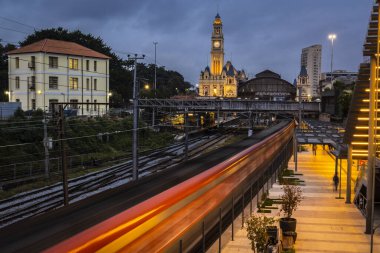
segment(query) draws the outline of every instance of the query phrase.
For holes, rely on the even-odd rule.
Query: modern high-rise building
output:
[[[306,69],[310,84],[311,85],[310,90],[311,94],[307,94],[310,95],[312,99],[315,98],[320,98],[319,80],[320,82],[321,66],[322,46],[320,45],[312,45],[312,46],[305,48],[302,49],[301,60],[301,69],[303,65]]]

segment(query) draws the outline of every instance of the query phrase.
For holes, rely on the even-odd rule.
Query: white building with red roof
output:
[[[39,108],[45,111],[51,110],[51,104],[61,102],[72,103],[67,106],[68,109],[76,109],[79,115],[103,115],[107,112],[110,93],[109,88],[109,61],[110,57],[80,45],[76,43],[64,41],[48,39],[44,39],[35,43],[8,52],[9,94],[9,102],[21,102],[22,110],[35,110]],[[89,103],[81,105],[75,103]],[[96,105],[90,103],[101,103]]]

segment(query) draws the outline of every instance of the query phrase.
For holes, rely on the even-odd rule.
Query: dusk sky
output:
[[[218,10],[222,19],[225,44],[225,60],[230,60],[237,69],[244,69],[250,77],[263,70],[270,69],[280,74],[285,79],[291,82],[299,74],[301,48],[316,44],[323,44],[322,71],[330,71],[330,53],[331,47],[326,35],[332,32],[338,34],[334,47],[334,69],[357,71],[359,64],[362,60],[362,46],[367,28],[373,0],[236,0],[232,1],[200,0],[142,0],[138,1],[126,0],[68,0],[64,1],[46,0],[0,0],[0,39],[6,42],[17,42],[23,40],[27,33],[33,33],[33,27],[37,29],[61,26],[71,30],[76,29],[99,36],[121,56],[125,58],[127,53],[143,53],[147,55],[146,63],[154,63],[154,48],[153,41],[157,41],[157,63],[169,69],[175,70],[184,75],[185,79],[193,84],[198,83],[199,73],[208,63],[212,22]],[[10,19],[20,23],[12,22],[6,19]]]

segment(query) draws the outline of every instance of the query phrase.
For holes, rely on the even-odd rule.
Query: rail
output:
[[[192,249],[207,248],[206,242],[214,241],[219,237],[219,243],[223,229],[229,226],[228,220],[232,217],[233,224],[234,210],[231,214],[231,202],[233,206],[232,211],[239,207],[243,211],[248,199],[252,200],[253,189],[260,190],[268,179],[273,175],[279,167],[284,166],[286,160],[290,158],[289,153],[292,146],[291,140],[293,135],[294,124],[293,121],[276,133],[219,164],[198,175],[159,194],[93,227],[82,232],[77,235],[50,248],[45,252],[92,252],[96,251],[105,252],[123,251],[128,252],[157,252],[161,251],[180,252]]]

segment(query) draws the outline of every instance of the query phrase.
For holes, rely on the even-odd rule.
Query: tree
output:
[[[133,66],[131,61],[125,60],[118,56],[100,37],[96,37],[91,34],[85,34],[78,30],[70,31],[61,27],[36,31],[32,34],[26,37],[24,41],[20,42],[20,46],[24,46],[47,38],[51,39],[62,40],[74,42],[86,47],[104,54],[110,56],[110,89],[113,93],[119,94],[111,99],[114,106],[119,107],[127,104],[133,93]],[[157,67],[157,96],[163,98],[167,98],[177,94],[175,87],[181,92],[184,93],[186,89],[191,87],[191,83],[185,82],[181,74],[175,71],[169,71],[162,67]],[[154,79],[154,64],[147,64],[139,63],[137,69],[137,76],[146,79],[153,88]]]
[[[5,53],[16,48],[15,45],[10,44],[6,44],[5,46],[2,45],[0,39],[0,101],[8,101],[8,98],[5,92],[8,88],[8,57]]]

